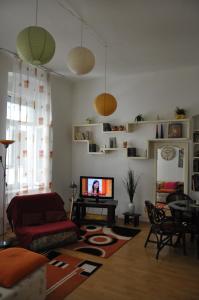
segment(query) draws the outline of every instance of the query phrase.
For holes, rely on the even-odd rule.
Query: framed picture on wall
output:
[[[170,125],[169,123],[168,132],[168,138],[182,138],[182,124],[180,123],[171,123]]]

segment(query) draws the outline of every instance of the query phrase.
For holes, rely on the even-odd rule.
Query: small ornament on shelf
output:
[[[164,138],[164,134],[163,125],[162,123],[160,126],[160,138]]]
[[[158,140],[159,136],[159,127],[157,123],[156,125],[156,137]]]
[[[109,144],[110,148],[116,148],[117,146],[116,137],[112,137],[110,138],[109,139]]]
[[[135,122],[145,121],[144,120],[144,119],[142,115],[143,114],[140,114],[135,117]]]
[[[184,119],[186,115],[186,110],[182,108],[176,107],[175,114],[176,115],[176,119]]]

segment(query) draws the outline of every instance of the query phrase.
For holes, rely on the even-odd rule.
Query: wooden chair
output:
[[[157,258],[158,260],[160,251],[166,246],[176,246],[177,244],[178,243],[173,243],[173,237],[177,237],[177,241],[183,240],[182,241],[184,255],[186,255],[185,233],[186,231],[186,224],[176,223],[174,221],[171,217],[166,217],[165,214],[164,210],[157,208],[149,201],[145,201],[145,205],[147,210],[149,220],[151,225],[150,230],[144,245],[146,247],[149,242],[158,244],[157,245],[156,260]],[[156,240],[152,240],[150,239],[151,235],[155,236]]]

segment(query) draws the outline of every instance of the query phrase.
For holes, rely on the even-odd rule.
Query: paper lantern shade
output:
[[[83,75],[89,73],[93,68],[95,64],[95,57],[93,53],[87,48],[83,47],[77,47],[72,49],[71,49],[67,57],[67,65],[71,72],[72,72],[78,75]]]
[[[107,116],[110,115],[116,110],[117,106],[117,102],[115,98],[115,97],[108,93],[103,93],[99,95],[98,95],[94,101],[94,107],[97,113],[103,116]]]
[[[42,65],[48,63],[52,58],[55,52],[55,41],[51,34],[43,28],[38,26],[31,26],[26,28],[19,33],[17,37],[16,48],[17,46],[17,52],[20,58],[24,61],[33,65]]]

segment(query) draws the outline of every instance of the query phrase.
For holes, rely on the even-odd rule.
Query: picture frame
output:
[[[182,138],[182,124],[180,123],[172,123],[168,125],[168,138]]]

